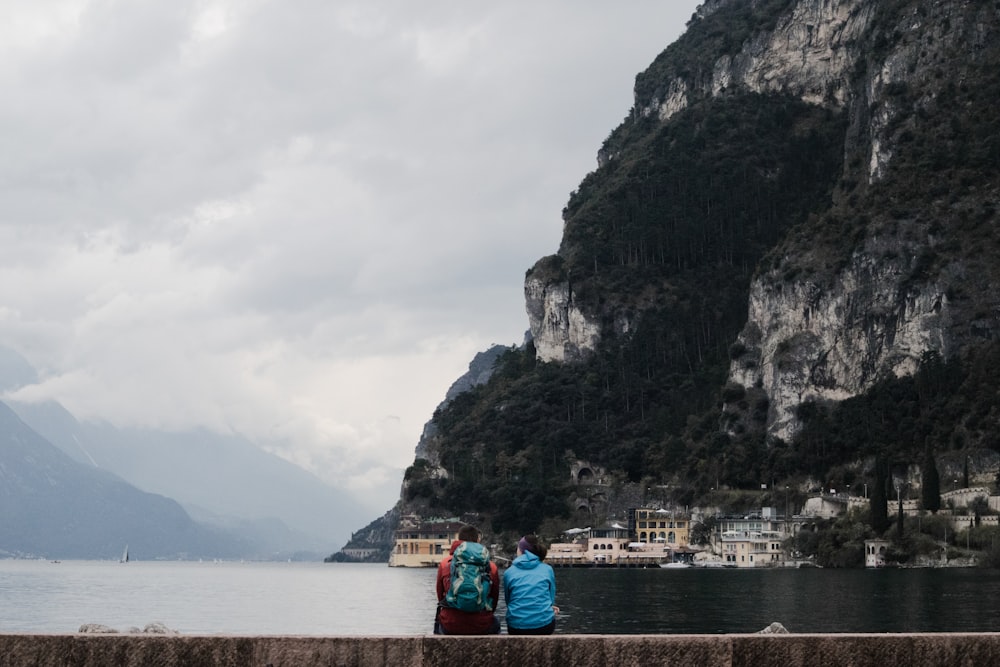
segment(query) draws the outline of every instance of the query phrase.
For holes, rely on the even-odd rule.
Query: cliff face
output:
[[[646,100],[636,100],[636,111],[642,116],[655,115],[662,122],[688,106],[691,96],[720,95],[734,89],[760,93],[777,92],[794,95],[809,103],[845,105],[850,99],[848,75],[858,56],[858,42],[867,30],[872,13],[873,3],[856,0],[804,0],[794,4],[790,11],[780,17],[774,30],[753,35],[734,55],[721,55],[713,64],[710,75],[701,80],[692,82],[680,77],[671,78],[664,87],[663,93]],[[699,15],[705,18],[721,5],[734,3],[706,3]]]
[[[745,387],[762,387],[770,398],[769,434],[788,440],[797,432],[796,407],[808,400],[843,400],[867,390],[874,381],[888,373],[900,375],[913,373],[923,353],[933,350],[947,356],[952,347],[949,332],[951,315],[945,291],[936,281],[911,290],[900,285],[909,272],[902,262],[883,262],[867,248],[859,250],[827,289],[810,282],[787,283],[772,272],[755,280],[751,288],[748,323],[738,339],[746,351],[731,364],[730,380]]]
[[[857,1],[805,0],[794,5],[792,11],[782,16],[774,30],[753,35],[736,54],[717,57],[707,76],[669,76],[658,84],[653,95],[645,99],[636,98],[632,114],[637,118],[655,118],[663,124],[698,99],[725,95],[735,90],[759,93],[777,92],[794,95],[809,103],[844,106],[848,101],[848,73],[855,65],[858,38],[866,31],[871,13],[871,4]],[[602,339],[601,315],[576,306],[569,281],[565,279],[539,278],[531,271],[525,281],[525,299],[530,328],[540,361],[576,361],[594,352]],[[738,2],[723,0],[703,4],[696,13],[700,20],[709,17],[718,10]],[[614,313],[616,334],[628,333],[630,319],[620,313]],[[603,167],[618,154],[605,148],[598,152],[598,165]]]
[[[600,343],[602,331],[599,323],[588,318],[587,314],[573,302],[573,294],[568,281],[550,282],[528,275],[524,288],[529,324],[538,359],[547,362],[570,362],[579,360],[595,350]]]
[[[524,293],[532,341],[500,357],[490,378],[441,405],[404,480],[401,508],[430,516],[478,511],[497,533],[520,534],[555,520],[583,525],[609,516],[615,507],[650,503],[696,504],[720,489],[755,491],[780,482],[805,491],[818,479],[860,493],[869,487],[884,490],[890,464],[916,471],[927,460],[946,471],[957,460],[1000,449],[1000,406],[991,369],[1000,363],[1000,131],[1000,4],[978,0],[712,0],[702,5],[682,36],[636,77],[633,109],[598,151],[598,166],[568,198],[559,252],[539,260],[526,274]],[[582,462],[606,472],[598,485],[578,474]]]
[[[736,343],[730,370],[731,383],[765,390],[769,400],[768,434],[788,440],[798,431],[795,410],[805,400],[843,400],[866,390],[880,377],[912,373],[928,350],[951,356],[973,341],[997,338],[999,309],[995,263],[980,257],[958,230],[971,210],[992,225],[998,189],[992,179],[933,194],[934,161],[898,157],[914,154],[913,137],[936,133],[932,119],[945,114],[946,101],[977,83],[977,72],[996,57],[1000,11],[995,3],[954,0],[930,3],[859,0],[803,0],[788,3],[767,29],[751,33],[735,51],[716,56],[709,67],[662,66],[656,82],[646,73],[644,98],[638,88],[631,122],[668,124],[681,112],[704,99],[755,93],[791,96],[809,104],[843,111],[848,119],[840,184],[831,200],[817,206],[820,233],[805,225],[780,242],[750,283],[747,322]],[[609,297],[598,308],[578,306],[569,279],[531,270],[525,284],[527,310],[539,360],[571,362],[595,351],[606,334],[627,331],[637,318]],[[733,0],[703,4],[688,32],[742,4]],[[623,147],[610,142],[599,153],[599,165],[605,167],[622,156]],[[901,201],[898,181],[925,192],[925,201]],[[976,122],[958,113],[951,125]],[[943,143],[932,151],[960,150]],[[845,229],[828,231],[836,223]]]
[[[795,408],[805,400],[840,400],[863,392],[882,376],[912,374],[924,353],[934,351],[947,358],[971,342],[997,337],[995,282],[988,272],[969,281],[967,256],[952,257],[925,271],[918,267],[922,259],[936,253],[940,245],[954,240],[953,229],[958,222],[955,208],[940,206],[902,215],[896,225],[886,228],[870,223],[841,270],[823,280],[787,281],[777,269],[762,273],[752,282],[747,326],[739,338],[750,354],[732,362],[731,379],[745,386],[762,386],[770,396],[769,434],[789,440],[797,430]],[[997,31],[997,7],[967,2],[941,2],[929,7],[915,5],[878,30],[897,39],[877,60],[851,62],[852,58],[843,59],[843,73],[865,66],[865,74],[853,95],[847,97],[858,145],[845,148],[866,155],[867,182],[875,185],[892,174],[901,139],[906,138],[899,126],[920,124],[919,115],[930,114],[945,89],[944,65],[961,63],[963,54],[974,60]],[[849,34],[857,40],[874,14],[871,3],[841,3],[842,30],[830,30],[830,36]],[[949,293],[960,292],[981,305],[978,314],[954,305]],[[995,202],[995,193],[988,190],[965,195]],[[808,258],[808,250],[800,242],[787,248]],[[887,208],[893,203],[871,198],[872,205]],[[969,72],[961,66],[951,72],[961,77]],[[983,322],[982,312],[992,313]],[[904,98],[899,91],[912,92]]]

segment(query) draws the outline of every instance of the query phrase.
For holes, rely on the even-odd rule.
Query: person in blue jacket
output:
[[[555,605],[556,586],[553,568],[543,562],[548,550],[539,541],[536,535],[525,535],[518,543],[517,556],[503,574],[503,588],[506,605],[506,623],[508,635],[544,635],[553,634],[555,627],[555,616],[559,610]]]

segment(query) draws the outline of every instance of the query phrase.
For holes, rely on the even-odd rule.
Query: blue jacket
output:
[[[552,608],[555,602],[556,588],[554,572],[550,566],[540,561],[535,554],[527,552],[516,558],[503,574],[503,587],[506,604],[506,622],[508,627],[525,630],[539,628],[545,626],[554,620],[555,616]]]

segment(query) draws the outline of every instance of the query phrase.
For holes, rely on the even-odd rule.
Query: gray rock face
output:
[[[816,277],[805,271],[795,278],[780,270],[764,270],[753,280],[749,296],[747,325],[738,338],[742,353],[731,363],[730,382],[763,389],[769,398],[768,434],[788,440],[798,430],[795,408],[805,400],[839,401],[863,392],[882,376],[912,374],[926,351],[949,356],[971,338],[996,337],[996,286],[988,276],[974,278],[975,269],[954,263],[935,266],[933,272],[918,272],[921,256],[933,251],[938,240],[927,221],[901,220],[881,229],[869,227],[842,264]],[[710,72],[686,73],[658,83],[652,98],[635,100],[635,116],[667,120],[699,99],[741,92],[790,94],[808,103],[845,111],[849,123],[844,155],[862,155],[866,159],[845,177],[877,185],[892,170],[900,124],[915,113],[932,109],[949,82],[941,67],[961,53],[974,62],[979,52],[1000,37],[995,6],[958,0],[914,5],[890,15],[882,4],[860,0],[799,0],[768,29],[750,36],[737,51],[717,57]],[[575,306],[570,282],[556,278],[540,279],[529,273],[525,285],[526,303],[539,360],[569,362],[587,355],[607,336],[601,321],[627,331],[630,321],[613,313],[589,313]],[[957,284],[967,301],[987,305],[988,318],[962,309],[948,295]],[[823,261],[809,255],[808,243],[799,243],[792,261],[802,268],[822,267]],[[699,8],[698,15],[706,18],[731,4],[730,0],[714,0]],[[954,215],[943,205],[940,216]],[[602,154],[600,162],[615,158]]]
[[[530,328],[536,350],[537,358],[542,361],[569,362],[578,360],[595,350],[601,339],[601,328],[598,322],[592,321],[573,301],[573,294],[568,282],[551,283],[530,276],[525,283],[525,296]]]
[[[970,322],[968,313],[958,312],[947,294],[957,284],[971,301],[995,302],[995,284],[971,277],[969,267],[952,263],[937,268],[932,274],[915,281],[920,256],[932,252],[939,239],[918,221],[909,220],[879,231],[870,230],[841,270],[820,280],[785,280],[778,271],[765,272],[755,279],[750,291],[748,323],[738,339],[747,352],[731,363],[730,380],[741,385],[763,387],[770,400],[768,434],[788,440],[800,428],[793,412],[803,400],[838,401],[863,393],[880,377],[909,375],[915,371],[924,352],[935,352],[946,358],[972,338],[995,338],[994,324]],[[857,137],[868,154],[867,175],[870,184],[883,179],[895,156],[890,131],[902,113],[911,113],[892,92],[906,89],[923,91],[917,104],[930,107],[942,85],[939,64],[951,50],[974,50],[996,32],[997,20],[983,21],[962,2],[946,2],[900,18],[893,34],[902,35],[878,61],[868,63],[866,82],[862,95],[846,99],[854,127],[847,135]],[[817,13],[819,4],[828,5],[826,28],[820,31],[831,43],[827,63],[840,62],[841,77],[855,65],[842,54],[843,44],[858,36],[873,10],[862,3],[812,2],[800,2],[794,14]],[[806,79],[789,87],[807,93],[810,85],[836,72],[805,68]],[[755,78],[759,81],[782,79],[787,75]],[[799,264],[808,265],[808,255],[797,259]]]
[[[899,265],[876,261],[871,255],[861,251],[828,289],[809,282],[787,283],[772,273],[756,279],[751,288],[748,323],[739,340],[747,351],[731,363],[730,380],[746,387],[762,387],[770,398],[769,434],[788,440],[798,431],[795,408],[806,400],[841,401],[864,391],[879,377],[914,373],[923,353],[932,349],[946,356],[950,347],[946,333],[950,315],[949,302],[944,290],[931,283],[912,290],[901,289],[901,278],[909,273]]]
[[[688,106],[694,98],[722,95],[735,88],[758,93],[777,92],[795,95],[810,103],[842,106],[848,103],[849,73],[855,64],[853,45],[866,28],[872,10],[870,4],[857,0],[802,0],[786,15],[781,18],[773,31],[759,33],[746,42],[737,54],[721,56],[715,63],[710,76],[699,79],[676,77],[659,87],[666,92],[651,99],[636,99],[635,106],[639,116],[655,116],[663,123]],[[542,361],[571,362],[585,357],[594,351],[603,337],[600,317],[575,306],[570,282],[539,278],[529,275],[525,282],[526,307],[538,357]],[[696,14],[703,18],[730,4],[729,0],[703,3]],[[623,314],[614,314],[616,333],[628,332],[632,319]],[[602,151],[597,158],[600,166],[613,158]],[[876,162],[884,159],[879,150]]]
[[[693,90],[687,80],[679,77],[668,84],[666,93],[660,98],[636,102],[642,116],[656,115],[662,122],[690,104],[689,95],[695,91],[700,95],[720,95],[731,89],[738,88],[757,93],[778,92],[794,95],[809,103],[843,106],[848,100],[848,74],[856,59],[853,46],[866,29],[874,6],[859,0],[802,0],[781,18],[773,31],[759,33],[744,44],[739,52],[733,55],[724,55],[716,60],[711,75]]]

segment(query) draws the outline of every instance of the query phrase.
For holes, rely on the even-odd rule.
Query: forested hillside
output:
[[[600,166],[568,197],[562,246],[529,270],[526,277],[587,321],[596,343],[560,360],[541,359],[534,343],[502,355],[490,381],[454,397],[433,416],[435,436],[406,474],[401,507],[428,515],[479,512],[494,531],[515,533],[569,521],[602,522],[613,508],[615,494],[641,499],[652,489],[667,489],[671,503],[719,503],[721,490],[789,488],[797,496],[818,485],[877,489],[884,507],[872,517],[883,528],[885,492],[892,475],[908,476],[928,463],[950,475],[959,461],[994,460],[978,454],[999,449],[1000,392],[992,370],[1000,363],[1000,248],[996,214],[1000,182],[1000,38],[1000,8],[994,2],[848,2],[731,0],[705,3],[682,37],[636,78],[636,106],[600,149]],[[607,475],[602,490],[586,489],[570,471],[581,461]]]

